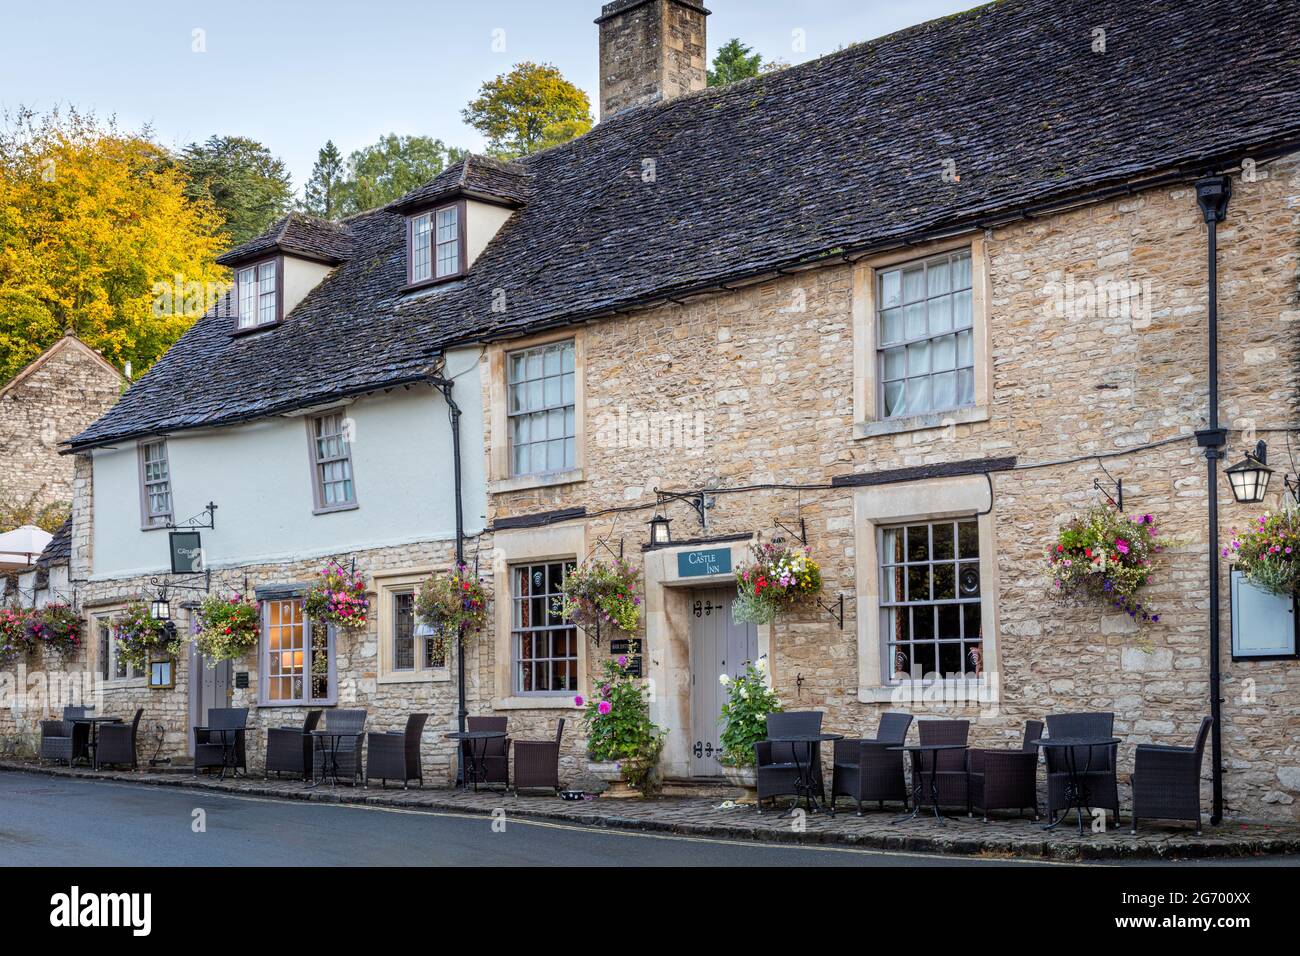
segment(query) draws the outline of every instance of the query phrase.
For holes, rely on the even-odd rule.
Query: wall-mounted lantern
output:
[[[1239,503],[1258,503],[1264,500],[1272,470],[1267,465],[1267,447],[1265,441],[1258,441],[1254,452],[1247,452],[1242,460],[1227,468],[1226,472],[1235,500]]]
[[[160,594],[156,599],[151,602],[150,611],[150,615],[154,620],[166,622],[171,620],[170,605],[165,595]]]
[[[671,543],[670,519],[656,512],[654,517],[648,522],[650,529],[650,546],[655,547],[662,547]]]

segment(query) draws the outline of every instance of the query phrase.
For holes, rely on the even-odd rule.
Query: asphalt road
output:
[[[0,866],[366,866],[370,865],[469,866],[515,865],[558,866],[943,866],[984,867],[1004,864],[989,860],[829,848],[788,846],[622,832],[518,819],[506,820],[504,832],[494,832],[489,817],[314,804],[119,783],[63,779],[16,773],[0,773]],[[207,832],[194,832],[195,810],[203,810]],[[1015,866],[1053,866],[1022,861]],[[1269,861],[1294,866],[1296,859]]]

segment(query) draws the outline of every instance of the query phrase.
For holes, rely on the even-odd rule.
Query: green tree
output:
[[[732,38],[719,48],[713,60],[713,69],[707,70],[707,85],[711,87],[722,86],[740,80],[758,76],[762,69],[762,54],[752,53],[752,48],[742,42],[737,38]]]
[[[148,129],[130,134],[75,110],[39,115],[21,108],[0,122],[0,382],[8,380],[70,328],[119,368],[129,361],[137,371],[145,371],[198,317],[186,309],[158,308],[161,292],[179,283],[214,290],[227,275],[212,261],[224,242],[220,235],[221,217],[211,201],[186,195],[187,182],[173,155],[152,140]]]
[[[594,123],[587,94],[566,79],[553,65],[524,62],[480,87],[479,94],[462,113],[465,121],[488,137],[488,151],[499,158],[513,158],[568,141],[590,130]]]
[[[348,159],[345,175],[339,191],[339,214],[345,216],[384,206],[429,181],[444,169],[464,157],[464,150],[446,146],[441,140],[425,136],[403,136],[388,134],[374,144],[353,152]]]
[[[71,504],[65,501],[52,502],[40,505],[35,494],[24,501],[6,502],[0,500],[0,535],[26,525],[34,525],[54,535],[71,513]]]
[[[210,199],[224,217],[225,224],[222,230],[232,247],[260,234],[274,221],[290,208],[293,198],[291,180],[284,163],[259,142],[241,136],[212,136],[204,143],[192,143],[182,151],[181,164],[188,182],[186,192],[190,197]]]
[[[341,214],[342,191],[344,170],[342,156],[331,139],[320,150],[309,179],[305,187],[302,208],[309,213],[332,220]]]

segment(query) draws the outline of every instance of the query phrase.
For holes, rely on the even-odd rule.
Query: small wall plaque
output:
[[[239,689],[247,689],[249,686],[249,672],[235,672],[235,687]]]
[[[729,573],[732,569],[731,548],[717,548],[681,552],[677,554],[679,578]]]

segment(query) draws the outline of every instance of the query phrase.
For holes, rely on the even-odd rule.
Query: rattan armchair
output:
[[[1057,813],[1070,808],[1067,793],[1072,781],[1068,761],[1073,758],[1078,779],[1085,792],[1084,807],[1114,811],[1118,825],[1120,817],[1117,772],[1117,744],[1099,747],[1074,747],[1072,755],[1064,748],[1048,748],[1046,752],[1047,776],[1047,811],[1049,822],[1055,822]],[[1109,738],[1113,736],[1113,713],[1097,712],[1048,715],[1046,719],[1049,737],[1068,738]]]
[[[318,725],[323,712],[318,709],[309,711],[301,727],[273,727],[268,729],[265,769],[265,776],[269,778],[270,772],[291,773],[305,780],[311,776],[313,743],[311,733]]]
[[[527,789],[552,789],[558,793],[560,788],[559,773],[559,763],[560,747],[565,720],[561,717],[558,722],[554,741],[518,740],[514,742],[514,775],[516,792]]]
[[[194,774],[205,768],[221,768],[223,775],[226,769],[247,771],[245,733],[247,725],[248,708],[211,708],[208,713],[208,726],[194,728],[195,741]]]
[[[1022,813],[1027,808],[1033,808],[1034,820],[1038,820],[1037,789],[1036,783],[1038,759],[1037,741],[1042,735],[1043,725],[1041,721],[1031,720],[1026,722],[1020,750],[1004,749],[973,749],[968,752],[968,764],[971,807],[983,811],[983,821],[988,823],[988,811],[994,809],[1014,809]]]
[[[943,751],[917,753],[913,763],[913,773],[921,773],[925,785],[913,790],[919,795],[918,802],[924,806],[930,806],[933,802],[930,785],[932,770],[939,806],[961,806],[970,812],[969,775],[967,767],[967,751],[955,749]],[[917,721],[919,744],[967,744],[969,731],[969,720],[942,720],[935,719]]]
[[[846,739],[834,742],[831,807],[834,811],[837,795],[847,796],[856,802],[858,815],[862,815],[862,801],[876,800],[882,810],[885,801],[902,801],[905,808],[909,803],[902,751],[889,749],[903,744],[913,718],[908,713],[892,712],[882,715],[876,737],[857,740]]]
[[[89,759],[90,725],[75,723],[85,716],[89,708],[68,706],[64,708],[61,720],[44,720],[40,722],[41,735],[39,753],[40,759],[58,762],[66,761],[70,768],[76,759]]]
[[[1202,719],[1193,748],[1144,744],[1137,747],[1135,753],[1135,768],[1131,778],[1133,800],[1131,833],[1137,833],[1138,817],[1195,821],[1197,835],[1201,834],[1200,794],[1201,788],[1201,768],[1205,743],[1213,721],[1207,716]]]
[[[477,742],[463,741],[458,751],[462,780],[470,762],[470,748],[475,747],[475,753],[481,766],[480,771],[483,775],[479,782],[505,785],[509,784],[509,750],[511,743],[509,737],[485,739]],[[508,718],[503,716],[485,716],[481,717],[468,717],[466,727],[467,731],[493,731],[505,733],[508,728]]]
[[[384,733],[370,733],[367,738],[368,742],[365,771],[365,782],[367,787],[372,778],[379,778],[385,790],[387,779],[401,780],[406,790],[410,779],[416,779],[418,786],[423,786],[420,742],[428,715],[423,713],[410,714],[404,731],[392,731]]]
[[[763,800],[782,795],[799,795],[800,766],[807,767],[812,760],[811,778],[824,799],[824,786],[820,762],[820,749],[814,745],[782,743],[768,739],[754,743],[758,813],[762,811]],[[768,738],[790,735],[815,735],[821,732],[822,713],[817,711],[769,713],[766,719]]]
[[[106,723],[100,726],[98,733],[98,741],[94,758],[96,768],[108,765],[130,765],[132,770],[138,770],[137,755],[137,740],[138,728],[144,712],[143,708],[138,708],[131,723]]]
[[[324,730],[346,735],[335,740],[327,737],[314,737],[317,742],[313,755],[313,779],[322,772],[332,751],[337,762],[338,776],[349,778],[353,784],[362,779],[363,773],[362,744],[367,712],[361,709],[340,709],[326,712],[324,719]]]

